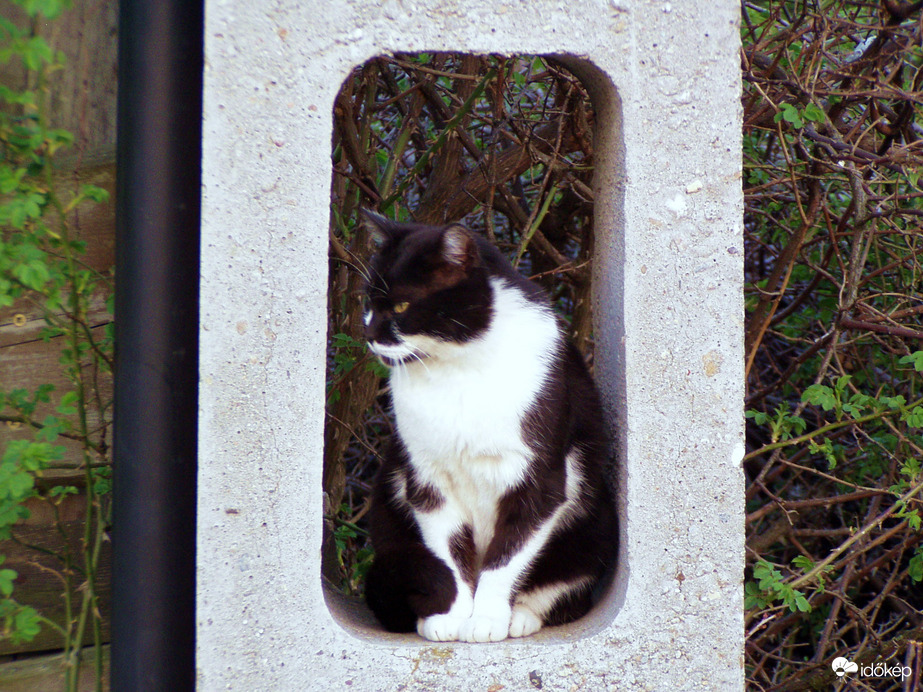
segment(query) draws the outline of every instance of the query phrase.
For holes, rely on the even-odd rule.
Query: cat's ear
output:
[[[359,212],[362,223],[369,233],[376,245],[381,245],[393,237],[393,232],[394,226],[393,222],[381,215],[361,207]]]
[[[467,270],[471,268],[477,262],[479,255],[475,239],[467,228],[459,224],[453,224],[445,229],[442,238],[442,257],[451,264]]]

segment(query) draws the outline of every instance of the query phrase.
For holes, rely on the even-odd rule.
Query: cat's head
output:
[[[378,244],[378,250],[371,260],[365,318],[365,334],[371,350],[386,364],[390,366],[433,358],[452,358],[468,342],[475,339],[487,329],[492,317],[492,295],[488,274],[477,239],[469,230],[458,224],[438,226],[394,222],[372,213],[363,212],[365,223]]]

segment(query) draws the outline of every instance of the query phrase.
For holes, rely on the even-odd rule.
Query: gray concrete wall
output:
[[[738,690],[743,688],[743,512],[742,219],[737,0],[531,0],[385,0],[381,2],[273,2],[261,0],[207,1],[201,354],[197,636],[198,684],[201,690],[534,690],[662,690]],[[351,68],[389,50],[563,54],[591,91],[598,114],[594,278],[598,376],[609,410],[620,427],[622,547],[616,580],[600,607],[578,624],[496,644],[434,644],[412,636],[381,635],[363,612],[324,597],[320,572],[327,239],[333,99]]]

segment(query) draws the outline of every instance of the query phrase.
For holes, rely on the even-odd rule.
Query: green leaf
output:
[[[63,497],[67,495],[75,495],[79,493],[78,489],[73,486],[55,486],[49,491],[48,495],[52,498]]]
[[[807,120],[818,123],[822,123],[825,119],[825,115],[823,110],[812,102],[805,107],[802,113],[803,117]]]
[[[19,643],[31,641],[39,634],[41,628],[39,616],[37,612],[34,608],[27,606],[21,606],[19,611],[15,615],[13,619],[13,635],[11,638],[14,643]]]
[[[757,410],[747,410],[745,413],[745,417],[753,420],[755,424],[760,425],[764,425],[771,420],[770,416],[764,412]]]
[[[919,514],[918,510],[913,510],[908,513],[906,517],[908,522],[908,526],[915,531],[920,529],[923,522]]]
[[[819,384],[813,384],[806,388],[802,396],[802,401],[814,405],[819,405],[826,411],[833,410],[837,404],[837,400],[833,390],[829,386]]]
[[[14,588],[13,581],[17,578],[18,574],[15,570],[9,569],[0,569],[0,591],[4,596],[9,597],[12,593]]]
[[[24,63],[29,70],[38,71],[45,63],[49,64],[54,62],[54,53],[46,41],[41,37],[37,36],[33,36],[26,41],[21,50],[21,56]]]
[[[75,404],[77,400],[78,396],[75,391],[71,391],[64,394],[61,399],[58,406],[56,407],[56,411],[62,415],[74,415],[78,412]]]
[[[918,582],[923,581],[923,546],[919,546],[909,561],[908,568],[908,574],[913,581]]]
[[[98,495],[104,495],[112,491],[111,468],[109,467],[100,467],[92,470],[93,482],[93,492]]]
[[[829,438],[825,438],[823,444],[819,444],[812,440],[807,441],[809,450],[812,454],[822,453],[828,463],[828,470],[832,471],[837,467],[837,461],[836,450],[832,442]]]
[[[42,427],[36,432],[36,438],[44,442],[50,443],[55,441],[59,435],[67,429],[66,421],[57,417],[52,415],[47,415],[42,423]]]
[[[814,566],[814,562],[809,558],[802,555],[798,555],[792,560],[792,564],[796,567],[806,572],[811,570]]]
[[[923,406],[917,406],[910,410],[906,411],[902,413],[901,418],[902,422],[905,422],[908,426],[916,428],[923,428]]]
[[[14,440],[9,442],[0,462],[3,466],[11,465],[27,471],[37,471],[45,468],[48,464],[62,459],[65,451],[65,447],[53,445],[47,442],[33,442],[26,440]],[[28,476],[31,480],[31,474],[24,474]]]
[[[913,482],[920,473],[921,469],[921,461],[912,457],[907,459],[900,469],[901,474],[907,477],[910,482]]]
[[[775,116],[774,121],[778,122],[783,119],[793,125],[794,127],[799,129],[803,127],[804,123],[798,109],[793,105],[788,103],[784,103],[780,105],[780,110]]]
[[[71,0],[25,0],[19,4],[29,13],[30,17],[34,17],[40,13],[48,19],[54,19],[60,15],[62,11],[71,7]]]
[[[900,364],[913,364],[914,369],[918,372],[923,372],[923,350],[921,350],[902,357],[899,361]]]
[[[34,260],[26,264],[21,264],[13,268],[13,275],[26,287],[32,290],[41,291],[51,278],[47,265],[43,262],[38,260]]]
[[[103,203],[109,201],[109,194],[105,189],[92,185],[83,185],[80,190],[80,196],[84,197],[98,203]]]
[[[33,398],[35,402],[49,403],[50,399],[50,395],[55,389],[54,385],[46,383],[38,386],[35,391]]]
[[[906,406],[906,398],[902,395],[892,397],[886,396],[880,396],[879,401],[891,410],[896,410]]]
[[[376,376],[380,378],[386,378],[389,376],[390,372],[389,368],[376,358],[367,362],[365,366],[366,370],[373,373]]]
[[[31,496],[34,485],[34,479],[32,475],[23,471],[12,471],[7,473],[0,473],[0,500],[7,500],[15,503],[26,499]]]

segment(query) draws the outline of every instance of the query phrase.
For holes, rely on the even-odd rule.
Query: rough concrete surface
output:
[[[434,0],[332,1],[207,0],[204,130],[197,637],[198,687],[202,690],[726,690],[743,689],[743,510],[742,221],[738,6],[737,0],[531,0]],[[412,636],[382,636],[362,611],[325,599],[320,574],[327,242],[334,98],[350,69],[383,52],[434,50],[564,55],[591,91],[598,116],[594,282],[597,326],[596,371],[612,418],[619,426],[621,542],[620,567],[602,605],[583,621],[530,638],[491,644],[433,644]]]

